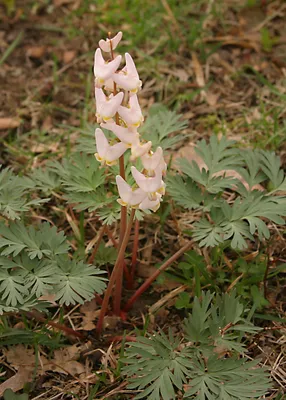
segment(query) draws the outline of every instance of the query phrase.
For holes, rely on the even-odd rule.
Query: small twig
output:
[[[90,264],[93,264],[95,257],[96,254],[98,250],[102,239],[106,231],[107,227],[107,225],[104,225],[102,228],[99,236],[95,247],[94,248],[92,253],[88,260],[89,265]]]
[[[155,281],[158,276],[165,270],[175,261],[182,255],[187,251],[190,250],[193,245],[192,241],[186,244],[180,249],[164,263],[142,284],[128,301],[125,306],[124,309],[125,312],[129,311],[131,307],[132,307],[134,303],[141,294],[145,292],[147,288],[151,285],[151,283]]]

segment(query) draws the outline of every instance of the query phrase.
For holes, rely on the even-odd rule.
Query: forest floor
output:
[[[160,103],[181,114],[188,124],[186,132],[190,137],[176,153],[176,157],[193,157],[193,143],[202,138],[207,138],[213,133],[238,142],[240,146],[275,151],[281,158],[282,165],[286,166],[286,5],[283,0],[213,1],[200,0],[180,1],[168,0],[154,1],[100,0],[7,0],[0,7],[0,164],[11,167],[21,175],[51,160],[60,160],[70,151],[77,138],[86,127],[95,123],[95,108],[93,94],[93,56],[99,40],[106,37],[108,32],[123,31],[122,51],[128,51],[135,60],[144,87],[140,93],[140,104],[145,114],[154,103]],[[132,393],[126,389],[126,382],[119,379],[117,354],[122,351],[122,343],[108,342],[115,330],[123,331],[145,326],[144,313],[162,297],[180,286],[169,278],[153,286],[148,296],[143,297],[132,318],[118,327],[118,320],[111,317],[103,344],[91,337],[99,311],[94,304],[54,311],[53,321],[63,323],[85,334],[85,340],[65,338],[67,347],[55,350],[53,369],[39,375],[35,374],[29,387],[30,399],[132,399]],[[258,322],[264,329],[249,345],[254,354],[259,354],[271,371],[274,387],[268,398],[284,399],[286,383],[285,269],[273,281]],[[10,372],[0,377],[1,383],[18,371],[18,382],[27,380],[27,375],[19,376],[19,364],[26,365],[28,371],[34,371],[33,358],[35,349],[15,345],[3,350],[2,360]],[[169,324],[176,325],[184,315],[175,309],[173,299],[164,303],[155,317],[150,317],[149,328],[164,327]],[[139,240],[145,245],[141,257],[145,261],[138,270],[138,280],[150,275],[148,265],[154,245],[153,231],[147,227]],[[284,231],[284,240],[270,244],[269,254],[272,261],[280,265],[286,262],[286,240]],[[67,230],[66,219],[54,220],[55,204],[36,217],[53,222]],[[41,329],[41,322],[25,321],[36,330]],[[79,215],[67,207],[66,211],[78,223]],[[10,323],[20,328],[24,323],[12,317]],[[90,371],[100,368],[96,376]],[[49,356],[42,352],[42,360]]]

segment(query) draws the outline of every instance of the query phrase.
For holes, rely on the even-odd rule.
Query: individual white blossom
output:
[[[112,77],[112,76],[118,68],[121,62],[122,57],[119,55],[113,60],[109,61],[111,62],[106,62],[103,57],[100,48],[98,48],[95,53],[94,60],[94,67],[95,83],[96,87],[102,87],[102,86],[105,82],[106,81]]]
[[[142,156],[150,151],[152,144],[152,142],[151,141],[145,142],[147,143],[140,142],[139,136],[132,144],[131,149],[131,159],[132,161]]]
[[[117,73],[113,74],[112,79],[113,77],[114,82],[121,88],[128,91],[132,94],[137,93],[137,91],[141,88],[142,84],[142,82],[139,78],[139,76],[134,62],[132,58],[129,53],[125,53],[126,66],[120,71]]]
[[[139,205],[139,209],[144,210],[151,210],[155,212],[157,211],[160,206],[162,195],[158,193],[155,193],[153,197],[152,195],[150,199],[149,196],[145,197],[145,198]]]
[[[112,39],[106,38],[106,40],[101,39],[99,42],[99,45],[101,49],[105,52],[111,52],[111,48],[113,52],[121,40],[122,38],[122,33],[120,30]]]
[[[124,95],[122,92],[120,92],[114,96],[112,94],[108,97],[106,97],[102,89],[100,88],[95,88],[96,110],[97,122],[108,121],[115,115],[118,110],[119,107],[122,102]]]
[[[97,152],[95,155],[96,159],[102,164],[106,164],[110,166],[116,164],[118,158],[122,156],[127,148],[127,147],[124,143],[120,142],[113,145],[110,145],[102,130],[98,127],[95,132],[95,136]]]
[[[131,168],[131,172],[133,177],[137,184],[144,192],[149,193],[154,193],[158,191],[158,190],[162,188],[162,173],[161,171],[157,169],[153,172],[156,174],[152,177],[147,177],[142,173],[138,171],[136,167],[132,166]]]
[[[139,133],[137,132],[130,131],[129,129],[122,126],[118,125],[113,121],[112,122],[108,122],[104,124],[101,124],[101,127],[109,130],[113,132],[116,136],[119,139],[130,147],[134,144],[136,144],[139,139]]]
[[[116,181],[120,198],[118,201],[122,206],[129,206],[134,207],[139,206],[139,205],[147,196],[147,195],[143,190],[139,188],[135,189],[132,189],[128,183],[119,175],[116,176]]]
[[[162,172],[165,172],[166,166],[166,164],[163,157],[163,151],[161,147],[158,147],[154,153],[152,151],[145,154],[141,156],[141,160],[143,165],[148,175],[149,175],[153,174],[154,170],[159,167],[162,169]]]
[[[134,95],[130,97],[128,107],[121,106],[118,108],[118,112],[120,116],[126,124],[130,129],[135,130],[139,127],[144,120],[140,106],[138,100],[137,95]]]

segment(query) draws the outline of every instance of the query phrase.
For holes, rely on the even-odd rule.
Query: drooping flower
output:
[[[97,119],[98,122],[107,121],[111,119],[116,113],[118,111],[119,107],[122,102],[124,96],[123,92],[120,92],[114,96],[112,95],[111,95],[107,98],[101,88],[95,88],[96,107],[97,111],[96,113]]]
[[[139,78],[139,76],[134,62],[132,58],[129,53],[125,53],[126,65],[120,72],[114,74],[112,78],[116,82],[119,87],[125,90],[130,91],[131,94],[137,93],[137,91],[141,88],[142,84],[142,82]]]
[[[151,141],[144,143],[140,142],[140,140],[138,136],[135,141],[132,143],[131,150],[131,160],[135,160],[137,158],[142,156],[151,150],[152,143]]]
[[[137,170],[136,167],[132,166],[131,168],[131,172],[133,176],[133,177],[137,184],[144,192],[149,193],[154,193],[156,192],[162,188],[162,173],[161,171],[157,169],[153,172],[156,174],[152,177],[147,177],[142,173]]]
[[[104,124],[101,124],[101,127],[109,130],[113,132],[117,137],[119,139],[124,143],[130,147],[134,144],[139,140],[139,133],[137,132],[130,131],[129,129],[122,126],[118,125],[113,121],[114,122],[108,122]]]
[[[95,136],[97,152],[95,155],[96,159],[102,164],[106,164],[110,166],[116,164],[116,162],[124,153],[127,148],[127,147],[124,143],[120,142],[115,144],[116,145],[110,145],[102,130],[98,127],[95,132]]]
[[[117,46],[122,38],[122,33],[120,30],[112,39],[106,38],[106,40],[101,39],[99,42],[99,45],[101,49],[105,52],[111,52],[111,48],[114,51]]]
[[[129,107],[120,106],[118,109],[118,112],[121,117],[129,128],[133,130],[136,130],[144,120],[138,100],[137,95],[134,95],[130,97],[129,102]]]
[[[135,207],[139,205],[147,196],[147,195],[142,189],[138,188],[133,190],[127,182],[119,175],[116,176],[116,181],[120,198],[120,199],[116,200],[123,206],[128,206]]]
[[[139,209],[144,210],[151,210],[155,212],[159,209],[162,195],[158,193],[155,193],[154,196],[147,196],[139,205]]]
[[[119,55],[113,60],[109,62],[106,62],[103,57],[100,48],[98,48],[95,53],[94,60],[94,65],[95,85],[98,87],[102,87],[102,86],[105,82],[107,80],[112,77],[112,76],[118,68],[120,64],[121,60],[121,55]]]
[[[159,167],[162,169],[163,174],[166,170],[166,164],[163,157],[163,151],[161,147],[157,147],[156,151],[154,153],[152,152],[145,153],[145,154],[141,156],[141,160],[144,167],[147,172],[148,175],[151,175],[155,169]]]

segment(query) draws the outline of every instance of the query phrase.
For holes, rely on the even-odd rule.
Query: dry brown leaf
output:
[[[14,375],[8,379],[0,385],[0,396],[4,396],[3,395],[6,389],[10,389],[14,392],[16,392],[22,389],[26,383],[32,380],[33,373],[33,369],[28,369],[24,367],[20,367],[15,375]]]
[[[14,129],[20,126],[20,120],[19,120],[16,118],[12,118],[6,117],[8,118],[0,118],[0,130],[13,129]]]
[[[31,151],[35,153],[53,152],[57,151],[58,147],[59,147],[59,143],[52,143],[48,145],[46,144],[41,143],[37,143],[31,147]]]
[[[82,318],[81,329],[86,330],[92,330],[96,328],[96,326],[93,321],[97,318],[100,312],[100,311],[96,302],[96,299],[94,299],[86,303],[80,307],[80,311],[83,315],[84,314]]]
[[[77,54],[77,52],[73,50],[69,50],[71,51],[65,51],[63,55],[63,62],[64,64],[68,64],[74,60]]]
[[[42,58],[45,54],[47,49],[46,46],[32,46],[27,49],[26,53],[28,57],[38,59]]]
[[[21,367],[29,368],[30,367],[34,368],[33,367],[35,363],[34,352],[33,348],[29,349],[27,348],[23,345],[19,345],[11,347],[10,348],[6,350],[2,350],[9,364],[13,367],[18,370]]]

